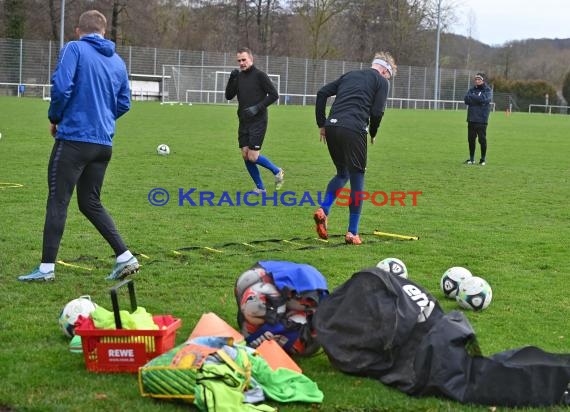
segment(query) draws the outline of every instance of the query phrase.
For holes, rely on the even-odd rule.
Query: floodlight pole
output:
[[[61,0],[61,8],[60,27],[60,50],[63,49],[64,43],[64,28],[65,8],[65,0]]]
[[[438,0],[437,7],[437,19],[436,42],[436,47],[435,64],[434,99],[434,109],[436,110],[438,109],[439,91],[439,60],[440,44],[441,22],[441,4],[442,0]]]

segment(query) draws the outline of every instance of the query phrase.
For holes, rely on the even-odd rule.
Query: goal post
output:
[[[225,90],[231,71],[236,67],[218,66],[193,66],[171,65],[163,65],[162,76],[161,102],[165,104],[181,104],[204,103],[208,104],[223,103],[229,103],[225,98]],[[277,74],[268,74],[268,75],[279,94],[281,82],[281,76]]]
[[[566,114],[570,113],[570,106],[562,105],[557,105],[535,104],[529,104],[528,109],[528,113],[539,113],[554,114]]]
[[[218,91],[225,94],[225,89],[228,80],[231,73],[230,71],[216,71],[215,90],[217,93]],[[280,75],[274,74],[268,74],[268,76],[272,82],[276,89],[279,95],[280,87]],[[225,96],[223,94],[223,98],[225,101]],[[279,104],[279,98],[276,103]]]

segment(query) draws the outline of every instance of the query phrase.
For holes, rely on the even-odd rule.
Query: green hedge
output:
[[[561,105],[560,100],[553,85],[543,80],[509,80],[501,77],[491,78],[490,84],[492,84],[495,93],[508,93],[516,96],[516,102],[521,111],[528,111],[529,104],[545,104],[545,95],[548,94],[550,105]],[[498,111],[504,109],[504,102],[496,102]]]

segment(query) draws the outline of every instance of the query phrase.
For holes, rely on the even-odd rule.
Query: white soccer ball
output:
[[[456,298],[456,300],[460,307],[471,310],[478,311],[486,309],[492,301],[492,290],[488,282],[482,278],[474,276],[468,278],[461,282]]]
[[[406,265],[399,259],[391,257],[381,260],[376,266],[381,269],[394,275],[399,276],[403,278],[408,278],[408,273]]]
[[[270,283],[271,279],[264,269],[259,267],[257,267],[248,270],[242,273],[236,281],[234,293],[239,300],[243,294],[245,290],[254,284],[259,283]]]
[[[290,322],[303,325],[307,323],[307,313],[303,311],[291,311],[286,314],[286,319]]]
[[[96,304],[92,302],[90,296],[85,295],[70,301],[64,306],[60,313],[58,322],[61,329],[67,337],[74,337],[75,323],[80,315],[87,317],[96,309]]]
[[[471,272],[467,269],[463,267],[451,267],[445,271],[441,278],[440,283],[440,287],[444,294],[447,298],[454,299],[456,296],[460,285],[464,280],[473,276]]]
[[[240,300],[240,310],[246,321],[252,325],[260,325],[265,323],[265,317],[268,307],[273,307],[272,302],[276,302],[280,300],[281,296],[280,293],[274,285],[270,283],[266,283],[258,282],[245,289]],[[285,313],[285,304],[277,308],[278,313]]]
[[[166,156],[170,154],[170,149],[168,145],[164,144],[159,144],[156,150],[158,155]]]

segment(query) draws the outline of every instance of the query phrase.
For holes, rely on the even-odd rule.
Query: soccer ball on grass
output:
[[[487,308],[491,302],[492,298],[492,290],[487,281],[479,277],[473,276],[461,282],[456,298],[457,303],[461,308],[477,311],[483,310]]]
[[[452,267],[447,270],[443,274],[440,281],[440,285],[441,289],[446,297],[452,299],[456,297],[458,290],[462,281],[473,276],[471,272],[467,269],[463,267]]]
[[[401,260],[396,258],[391,257],[381,260],[376,266],[381,269],[394,275],[399,276],[406,279],[408,278],[408,273],[406,265]]]
[[[159,144],[156,150],[158,155],[166,156],[170,154],[170,149],[168,145],[164,144]]]
[[[74,335],[75,323],[80,315],[86,317],[88,317],[96,308],[96,304],[92,302],[90,296],[84,295],[67,303],[63,308],[60,313],[58,322],[61,329],[66,336],[72,338]]]

